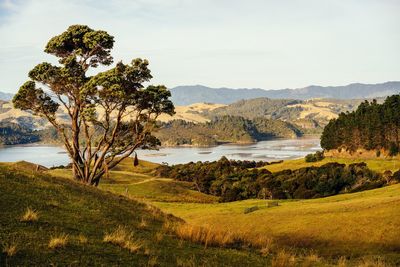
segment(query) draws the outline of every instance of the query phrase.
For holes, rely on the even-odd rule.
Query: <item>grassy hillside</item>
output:
[[[201,103],[197,103],[186,106],[175,106],[175,111],[176,113],[172,116],[163,114],[157,118],[159,121],[166,122],[173,120],[183,120],[198,123],[204,123],[209,121],[209,117],[208,119],[203,113],[206,113],[218,108],[225,106],[224,104]]]
[[[298,169],[305,167],[316,166],[320,166],[332,162],[336,162],[349,165],[349,164],[356,163],[365,162],[370,169],[378,172],[382,173],[387,170],[394,172],[400,169],[400,161],[397,159],[370,158],[345,158],[327,157],[322,160],[317,162],[306,162],[304,158],[292,160],[286,160],[281,163],[270,165],[263,167],[272,172],[283,171],[281,170],[289,169],[293,170]]]
[[[340,195],[320,199],[293,201],[279,201],[278,206],[268,207],[271,201],[257,200],[248,200],[229,203],[211,204],[195,204],[155,203],[160,208],[184,219],[189,223],[214,229],[222,229],[228,232],[235,233],[245,236],[255,244],[259,241],[260,236],[271,238],[271,247],[281,247],[313,250],[319,255],[325,257],[338,257],[343,256],[350,260],[357,257],[374,256],[380,256],[396,265],[400,264],[400,184],[358,193]],[[259,209],[245,215],[245,210],[251,207],[256,207]]]
[[[0,164],[0,245],[1,249],[0,266],[117,266],[196,266],[200,265],[217,266],[265,266],[267,259],[251,252],[220,248],[204,248],[204,246],[181,240],[163,229],[164,224],[179,220],[171,216],[166,215],[151,206],[91,187],[81,185],[63,178],[57,178],[35,172],[29,170],[29,164],[24,163],[22,167],[14,164]],[[35,212],[26,213],[28,207]]]
[[[380,266],[396,266],[400,264],[400,243],[398,237],[400,233],[400,184],[363,192],[309,200],[249,200],[226,203],[218,203],[216,198],[191,190],[189,184],[152,176],[157,164],[141,161],[138,167],[134,167],[131,159],[126,159],[100,183],[100,189],[80,185],[71,180],[70,169],[47,170],[42,173],[33,172],[34,166],[25,162],[14,164],[0,164],[0,239],[1,257],[0,266],[7,264],[11,266],[18,265],[109,265],[168,266]],[[119,227],[132,234],[127,245],[120,245],[104,242],[104,237]],[[67,234],[67,244],[58,248],[49,248],[50,239]],[[38,212],[38,219],[30,222],[20,221],[29,206]],[[188,224],[179,225],[180,219],[163,213],[170,213],[185,220]],[[14,245],[17,253],[11,257],[6,254]],[[377,167],[385,163],[375,162]],[[164,212],[154,209],[153,204]],[[287,166],[296,166],[293,161]]]

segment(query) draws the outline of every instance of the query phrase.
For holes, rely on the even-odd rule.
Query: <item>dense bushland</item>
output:
[[[180,164],[172,166],[160,166],[156,171],[159,176],[173,178],[182,181],[192,182],[195,190],[220,197],[223,202],[255,198],[282,199],[302,199],[324,197],[346,192],[354,192],[383,186],[386,182],[381,175],[368,169],[365,163],[352,164],[348,165],[336,163],[330,163],[317,167],[308,167],[295,170],[284,170],[276,173],[272,173],[265,169],[255,169],[261,165],[261,163],[249,162],[231,161],[224,157],[219,160],[212,162],[201,162],[184,164]]]
[[[387,97],[383,104],[378,104],[376,100],[370,102],[366,101],[360,104],[355,112],[341,113],[337,119],[332,119],[325,128],[321,137],[321,146],[325,149],[345,149],[350,151],[354,151],[360,148],[368,150],[378,150],[383,149],[389,152],[392,156],[398,154],[400,149],[400,95],[395,95]]]

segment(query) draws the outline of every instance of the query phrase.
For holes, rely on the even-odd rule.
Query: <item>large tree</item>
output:
[[[115,67],[92,76],[88,76],[88,71],[101,65],[109,66],[114,62],[110,53],[114,43],[114,38],[105,31],[94,30],[84,25],[72,25],[65,32],[52,38],[46,45],[45,52],[53,55],[59,58],[59,64],[55,65],[46,62],[39,64],[29,72],[30,80],[22,85],[13,100],[14,106],[19,109],[31,111],[36,115],[46,118],[58,132],[72,161],[73,176],[78,180],[88,184],[97,185],[104,174],[134,152],[139,147],[149,148],[157,146],[160,142],[151,134],[156,126],[155,122],[158,116],[163,113],[172,115],[175,108],[169,99],[171,95],[165,86],[149,86],[145,88],[143,83],[148,82],[152,77],[148,68],[148,61],[139,58],[135,59],[129,64],[117,63]],[[62,119],[58,115],[61,110],[67,114],[68,120]]]

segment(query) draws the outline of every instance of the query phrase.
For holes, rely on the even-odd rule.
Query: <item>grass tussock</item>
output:
[[[136,253],[143,247],[143,243],[139,240],[133,240],[133,234],[129,232],[128,231],[125,227],[119,226],[117,229],[112,232],[106,234],[104,237],[103,241],[107,243],[110,243],[126,249],[130,251],[132,253]]]
[[[88,241],[88,239],[85,235],[81,234],[78,236],[78,242],[81,244],[86,244]]]
[[[196,267],[200,265],[198,264],[197,264],[195,259],[193,255],[192,257],[188,258],[189,259],[176,258],[176,266],[179,267]]]
[[[9,257],[11,257],[15,255],[16,255],[16,254],[18,250],[17,251],[17,246],[13,243],[9,244],[4,245],[3,252],[4,253]]]
[[[263,244],[261,247],[260,252],[263,257],[268,256],[273,250],[273,248],[274,244],[272,239],[270,238],[266,238],[268,239],[264,239]]]
[[[39,216],[38,212],[34,210],[29,207],[28,207],[25,212],[22,216],[20,220],[23,222],[33,222],[38,220]]]
[[[66,234],[61,234],[60,236],[52,237],[49,242],[48,247],[51,249],[57,249],[62,248],[66,246],[68,242],[68,235]]]
[[[151,256],[148,261],[147,264],[148,267],[154,267],[159,265],[158,261],[158,257],[156,256]]]
[[[148,222],[143,218],[142,218],[138,226],[139,229],[146,229],[148,226]]]
[[[160,243],[163,239],[164,237],[164,233],[162,232],[157,232],[154,237],[156,243]]]
[[[311,267],[317,265],[317,264],[322,262],[322,258],[316,253],[312,251],[307,255],[305,256],[301,265],[303,267]]]
[[[292,267],[296,266],[296,256],[291,253],[284,250],[280,250],[277,255],[272,259],[271,264],[272,267]]]

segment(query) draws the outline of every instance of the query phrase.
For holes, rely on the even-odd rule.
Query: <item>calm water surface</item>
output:
[[[271,161],[298,158],[303,157],[307,154],[312,153],[321,149],[319,138],[301,138],[297,139],[264,141],[248,145],[236,145],[230,144],[213,147],[203,148],[184,147],[170,148],[162,148],[158,150],[137,150],[139,159],[160,163],[165,162],[169,164],[186,163],[192,161],[210,161],[217,160],[223,156],[225,156],[230,159],[247,160],[256,160]],[[0,148],[0,162],[13,162],[23,160],[42,165],[48,167],[60,165],[65,165],[69,163],[69,158],[62,147],[42,145],[26,145],[22,146],[11,146]]]

